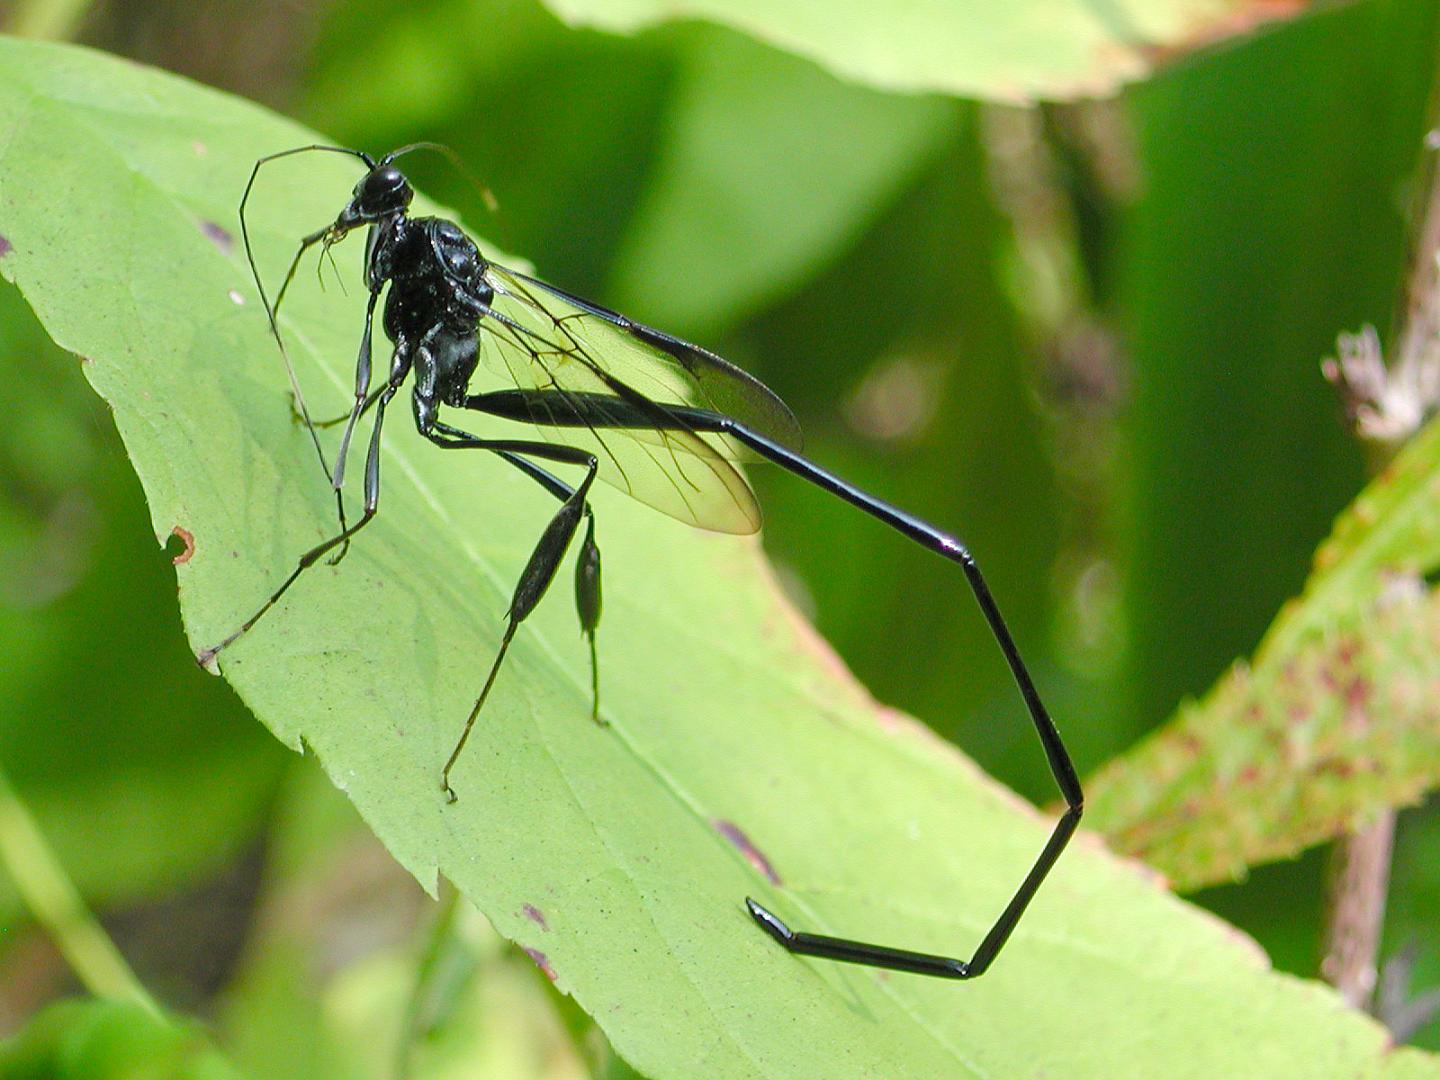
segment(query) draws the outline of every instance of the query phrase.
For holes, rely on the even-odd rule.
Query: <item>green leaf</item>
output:
[[[59,1002],[40,1013],[16,1036],[0,1045],[0,1074],[11,1080],[238,1080],[240,1074],[208,1042],[202,1030],[192,1023],[158,1016],[137,1005],[101,1000]]]
[[[1285,607],[1248,665],[1236,665],[1202,701],[1185,706],[1173,721],[1130,753],[1103,769],[1090,786],[1091,822],[1120,849],[1143,858],[1185,890],[1240,876],[1251,865],[1293,855],[1305,847],[1356,827],[1389,806],[1413,803],[1440,781],[1440,592],[1426,588],[1423,577],[1440,567],[1440,425],[1431,425],[1348,509],[1316,556],[1315,570],[1301,598]]]
[[[559,15],[574,24],[628,33],[674,19],[705,19],[723,23],[827,67],[843,78],[902,93],[932,91],[1011,102],[1107,95],[1125,83],[1144,77],[1158,60],[1254,27],[1279,14],[1292,14],[1300,5],[1273,5],[1254,0],[1123,0],[1101,4],[1085,0],[1014,0],[1001,4],[980,1],[877,4],[860,0],[826,4],[782,3],[746,0],[546,0]]]
[[[493,654],[510,590],[552,506],[520,476],[490,461],[438,454],[398,421],[387,434],[381,515],[339,568],[317,567],[278,610],[222,659],[226,677],[283,742],[308,746],[398,860],[426,885],[442,872],[508,937],[536,953],[639,1071],[652,1077],[922,1077],[1065,1072],[1068,1076],[1440,1074],[1432,1058],[1391,1052],[1383,1030],[1322,987],[1271,974],[1253,945],[1163,893],[1143,874],[1083,841],[1067,852],[991,974],[966,987],[803,960],[785,954],[751,924],[740,901],[751,892],[805,927],[968,953],[1038,852],[1051,826],[916,723],[876,707],[781,600],[753,542],[693,532],[607,490],[594,499],[607,577],[600,674],[608,729],[589,722],[587,658],[565,599],[551,599],[525,626],[454,777],[459,803],[445,804],[437,774]],[[0,272],[16,281],[57,343],[88,358],[86,374],[109,403],[147,493],[157,538],[179,523],[194,535],[194,556],[179,569],[182,610],[194,647],[211,645],[255,606],[303,549],[333,529],[333,507],[304,432],[291,421],[284,378],[241,255],[225,237],[242,184],[257,156],[316,137],[249,105],[159,73],[80,50],[2,41],[0,61]],[[252,232],[262,267],[272,276],[287,262],[298,235],[331,220],[357,177],[353,162],[321,155],[288,159],[264,173]],[[301,379],[322,415],[345,406],[358,330],[361,290],[320,292],[307,270],[284,320]]]

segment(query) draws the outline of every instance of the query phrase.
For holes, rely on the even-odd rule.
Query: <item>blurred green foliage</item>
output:
[[[1436,6],[1419,0],[1368,0],[1317,13],[1179,63],[1105,105],[1049,106],[1042,113],[862,89],[725,29],[686,23],[624,38],[566,28],[532,0],[411,5],[359,0],[326,8],[97,4],[79,37],[269,99],[339,141],[378,150],[421,137],[449,142],[498,199],[490,236],[532,259],[546,278],[711,345],[758,373],[796,408],[814,458],[927,518],[957,528],[984,565],[1084,772],[1121,753],[1253,649],[1283,601],[1300,590],[1315,546],[1364,481],[1364,464],[1317,369],[1338,333],[1369,321],[1388,331],[1406,268],[1409,203],[1436,62]],[[173,583],[108,420],[68,358],[54,354],[8,288],[0,292],[0,348],[8,407],[0,446],[0,754],[88,897],[110,910],[205,881],[260,836],[286,756],[216,681],[194,670],[179,629]],[[991,640],[965,599],[937,585],[932,559],[896,546],[855,513],[787,479],[758,473],[769,549],[824,634],[878,698],[915,713],[1028,797],[1051,798],[1051,785]],[[1313,974],[1319,913],[1319,859],[1312,855],[1198,897],[1259,939],[1282,968]],[[1428,809],[1403,816],[1385,951],[1417,946],[1416,986],[1440,984],[1436,814]],[[263,84],[158,24],[227,26],[246,18],[271,30],[243,63],[270,76]],[[476,193],[442,164],[416,159],[416,185],[481,221]],[[0,971],[30,972],[33,956],[0,950]],[[17,917],[0,877],[0,923]],[[1416,1041],[1440,1048],[1434,1024]]]
[[[194,1024],[154,1016],[139,1006],[101,1001],[66,1001],[50,1006],[36,1018],[23,1036],[0,1048],[0,1074],[12,1080],[240,1080],[240,1076]]]
[[[249,843],[260,826],[285,757],[223,684],[199,672],[188,652],[174,605],[174,573],[151,532],[140,488],[105,408],[82,378],[77,360],[50,344],[14,288],[0,290],[0,351],[13,373],[6,402],[13,411],[0,436],[0,670],[4,674],[4,707],[0,709],[0,759],[33,808],[77,884],[96,902],[118,906],[162,895],[228,863]],[[0,924],[20,915],[10,880],[0,874]]]

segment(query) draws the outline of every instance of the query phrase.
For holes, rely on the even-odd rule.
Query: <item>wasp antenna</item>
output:
[[[446,144],[427,140],[422,140],[407,144],[388,153],[381,160],[381,164],[389,164],[400,157],[417,150],[427,150],[442,154],[456,166],[462,172],[466,171],[462,161],[454,150]]]
[[[438,153],[445,157],[462,177],[472,186],[480,197],[488,213],[494,216],[498,214],[498,203],[492,190],[478,179],[466,166],[458,154],[448,145],[432,141],[418,141],[399,148],[382,157],[380,164],[389,164],[398,158],[413,151],[426,150]]]
[[[270,301],[258,268],[249,234],[246,208],[262,166],[278,159],[309,152],[332,152],[357,157],[373,170],[375,162],[372,156],[361,150],[324,144],[311,144],[281,151],[261,157],[255,163],[244,189],[238,211],[245,255],[272,333],[280,350],[297,408],[311,437],[318,458],[327,477],[332,475],[328,461],[311,418],[292,363],[280,334],[277,318],[280,303],[303,254],[313,244],[324,239],[328,229],[320,229],[303,239],[273,305]],[[343,505],[337,491],[337,507],[343,530],[345,520]]]

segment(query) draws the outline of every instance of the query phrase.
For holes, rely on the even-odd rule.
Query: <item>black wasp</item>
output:
[[[974,978],[988,969],[1077,827],[1084,802],[1076,772],[977,564],[961,541],[829,473],[800,454],[800,430],[789,408],[760,381],[713,353],[487,259],[455,222],[408,215],[413,189],[394,161],[411,150],[447,148],[421,142],[376,159],[361,151],[317,144],[262,157],[253,169],[240,206],[242,237],[277,342],[279,307],[305,251],[319,242],[323,254],[355,228],[366,227],[365,279],[368,301],[356,368],[355,394],[332,473],[309,418],[304,416],[338,499],[339,532],[302,555],[292,573],[239,629],[200,657],[207,662],[251,628],[311,565],[338,548],[333,562],[377,512],[381,434],[387,406],[411,374],[413,415],[420,434],[441,448],[487,450],[526,474],[561,503],[519,578],[496,657],[440,778],[443,791],[454,802],[450,775],[495,680],[516,629],[543,597],[583,523],[575,580],[579,620],[590,645],[595,719],[599,719],[595,635],[601,612],[600,556],[588,494],[597,476],[680,521],[709,530],[752,534],[761,524],[755,496],[733,462],[766,459],[846,501],[960,567],[1015,678],[1067,808],[1017,891],[968,961],[794,931],[752,898],[745,903],[756,922],[790,952],[947,978]],[[335,221],[302,239],[273,307],[264,295],[246,229],[244,210],[259,171],[270,160],[312,150],[352,155],[368,169]],[[374,409],[366,460],[362,517],[347,525],[341,496],[347,447],[359,419]],[[441,419],[442,406],[520,423],[542,438],[482,438]],[[394,349],[384,384],[371,391],[371,342],[374,311],[388,284],[382,326]],[[472,395],[468,385],[483,355],[507,370],[512,388]],[[584,477],[573,487],[546,466],[578,466]]]

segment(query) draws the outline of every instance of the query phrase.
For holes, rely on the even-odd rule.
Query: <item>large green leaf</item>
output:
[[[508,936],[534,951],[640,1071],[656,1077],[926,1077],[966,1075],[1437,1075],[1428,1056],[1390,1052],[1384,1031],[1318,986],[1271,974],[1253,945],[1158,890],[1153,880],[1082,841],[1067,853],[993,972],[965,987],[794,959],[755,930],[739,901],[753,892],[807,927],[961,950],[974,945],[1041,844],[1049,825],[915,723],[876,707],[781,601],[752,542],[692,532],[606,490],[595,498],[609,589],[600,649],[608,730],[589,723],[586,657],[564,599],[552,600],[526,626],[454,778],[460,802],[446,806],[436,775],[495,646],[507,596],[551,505],[522,478],[491,463],[438,454],[397,423],[387,439],[381,516],[339,569],[320,569],[222,663],[228,679],[282,741],[309,747],[396,857],[425,884],[444,873]],[[193,646],[210,645],[256,603],[300,550],[330,529],[333,510],[305,434],[292,423],[282,374],[245,268],[228,232],[238,191],[256,156],[315,137],[248,105],[155,72],[75,49],[0,43],[0,271],[17,282],[55,340],[85,358],[87,376],[110,404],[147,494],[157,537],[180,525],[194,536],[194,555],[179,568],[181,604]],[[356,177],[351,162],[319,156],[289,160],[266,173],[254,228],[261,264],[274,274],[301,233],[330,219]],[[319,292],[307,274],[285,324],[313,404],[327,412],[345,402],[361,296]]]
[[[672,19],[705,19],[722,22],[829,67],[842,77],[901,92],[935,91],[1011,102],[1102,95],[1146,74],[1158,60],[1299,9],[1299,4],[1238,0],[1035,0],[899,3],[849,2],[825,4],[740,0],[546,0],[557,13],[576,24],[629,32]]]

